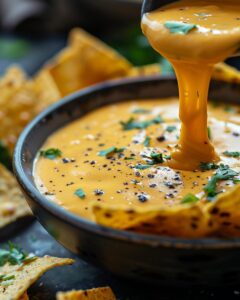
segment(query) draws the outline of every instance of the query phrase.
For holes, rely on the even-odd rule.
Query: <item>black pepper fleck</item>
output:
[[[148,199],[146,195],[142,194],[141,194],[139,195],[138,196],[138,200],[143,203],[147,201],[148,201]]]
[[[95,189],[94,192],[94,194],[99,196],[104,194],[104,191],[100,189]]]

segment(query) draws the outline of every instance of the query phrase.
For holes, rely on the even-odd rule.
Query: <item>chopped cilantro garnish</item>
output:
[[[176,126],[167,126],[166,129],[167,132],[171,133],[177,129]]]
[[[134,184],[139,184],[141,182],[135,179],[134,179],[130,181]]]
[[[150,110],[142,108],[137,108],[139,109],[134,109],[132,112],[132,113],[137,114],[146,114],[150,113]]]
[[[61,156],[62,154],[61,150],[60,150],[56,148],[50,148],[46,150],[41,150],[40,152],[40,156],[47,158],[51,160],[57,159],[56,158]]]
[[[150,137],[146,137],[143,143],[145,147],[149,147],[150,145],[151,138]]]
[[[209,127],[207,128],[208,132],[208,136],[209,140],[212,140],[212,135],[211,128]]]
[[[84,191],[82,191],[84,190],[80,188],[76,190],[74,194],[79,197],[79,198],[84,199],[86,195]]]
[[[15,275],[10,275],[6,274],[4,275],[0,275],[0,282],[3,281],[7,281],[15,279]]]
[[[171,155],[164,155],[163,158],[167,160],[171,160]]]
[[[216,164],[214,163],[206,163],[202,162],[200,165],[200,166],[201,171],[205,171],[217,169],[220,167]]]
[[[163,119],[159,116],[158,116],[151,120],[141,121],[135,121],[135,119],[134,118],[130,118],[129,120],[125,122],[121,121],[120,123],[122,126],[123,130],[141,129],[144,129],[150,126],[151,125],[155,124],[159,124],[163,122]]]
[[[163,155],[162,153],[158,153],[152,152],[149,156],[145,155],[143,156],[146,158],[151,159],[151,162],[147,163],[150,165],[158,164],[159,163],[163,163],[165,158],[166,159],[168,160],[171,159],[170,155]]]
[[[164,23],[164,25],[168,30],[169,28],[170,33],[180,34],[185,35],[183,34],[187,34],[192,30],[198,27],[194,24],[189,24],[181,22],[172,21],[168,21]]]
[[[123,148],[118,148],[114,146],[112,147],[111,147],[107,149],[103,150],[99,152],[98,153],[99,156],[109,156],[114,154],[115,153],[120,153],[124,151],[125,150],[124,146]]]
[[[206,186],[204,187],[204,191],[206,192],[208,201],[209,200],[211,200],[219,193],[215,190],[217,189],[217,184],[219,181],[226,180],[234,180],[234,177],[240,174],[229,168],[229,166],[221,164],[216,172],[208,182]]]
[[[185,196],[184,197],[181,202],[183,204],[191,203],[195,203],[195,202],[199,201],[199,198],[197,197],[193,194],[190,193]]]
[[[240,152],[238,151],[226,151],[224,152],[223,153],[223,154],[229,157],[233,157],[236,158],[240,157]]]
[[[147,169],[151,167],[151,165],[139,164],[133,167],[139,170],[143,170]]]
[[[0,141],[0,163],[7,167],[7,168],[11,170],[12,168],[12,159],[10,153],[8,149],[3,143],[3,142]]]
[[[35,259],[36,258],[35,255],[31,254],[29,254],[25,252],[17,246],[12,243],[9,243],[9,249],[0,249],[0,266],[2,266],[8,263],[12,265],[19,265],[25,262],[28,262]]]
[[[13,273],[12,275],[6,274],[2,274],[4,275],[0,275],[0,286],[8,286],[13,284],[15,277],[15,276]]]
[[[132,157],[125,157],[124,160],[134,160],[134,158]]]
[[[161,163],[163,163],[164,162],[162,153],[154,153],[154,152],[150,154],[150,158],[151,158],[154,164]]]

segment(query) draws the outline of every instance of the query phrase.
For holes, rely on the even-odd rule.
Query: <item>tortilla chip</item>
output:
[[[47,107],[61,99],[61,94],[56,84],[48,70],[43,70],[35,77],[34,82],[34,88],[36,95],[37,99],[38,99],[36,108],[37,112],[40,112]]]
[[[1,122],[0,131],[0,140],[12,151],[18,137],[22,130],[26,125],[33,117],[36,113],[35,109],[36,105],[36,97],[33,88],[32,82],[27,81],[25,73],[21,69],[16,67],[13,67],[8,70],[6,74],[0,81],[0,124]]]
[[[100,288],[96,288],[88,290],[83,291],[85,290],[75,291],[75,290],[68,292],[61,292],[57,293],[57,300],[116,300],[116,298],[113,292],[110,287],[102,287]]]
[[[128,209],[123,207],[111,206],[105,204],[97,203],[93,205],[93,214],[94,212],[96,222],[101,225],[123,230],[127,230],[142,233],[164,235],[177,237],[194,238],[216,235],[223,236],[240,237],[240,183],[226,192],[219,195],[215,201],[207,203],[199,203],[191,205],[179,205],[172,208],[162,208],[132,209]]]
[[[133,66],[124,58],[114,50],[98,39],[81,29],[77,28],[70,31],[69,45],[55,58],[53,62],[47,65],[44,70],[48,71],[59,90],[62,96],[64,96],[90,85],[110,79],[126,76],[128,72]]]
[[[27,292],[23,294],[18,300],[29,300],[29,298]]]
[[[161,74],[161,68],[160,64],[149,64],[151,65],[147,65],[139,67],[134,67],[130,69],[128,73],[128,77],[133,77],[146,76],[157,75]]]
[[[23,195],[20,190],[15,178],[5,167],[0,164],[0,221],[0,229],[19,219],[24,217],[31,216],[31,212]]]
[[[102,225],[114,228],[143,233],[150,233],[154,234],[181,237],[197,238],[198,237],[210,235],[216,231],[216,224],[210,220],[210,214],[198,205],[181,205],[170,208],[161,208],[163,207],[148,209],[127,209],[123,207],[111,206],[98,203],[93,205],[93,214],[94,212],[96,222]]]
[[[22,265],[12,265],[6,264],[2,267],[0,267],[0,274],[5,275],[13,275],[14,279],[10,285],[0,285],[0,290],[1,300],[15,300],[19,299],[34,282],[45,272],[55,267],[72,264],[74,260],[70,259],[60,258],[45,256],[43,257],[39,257],[29,262]]]
[[[240,236],[240,183],[238,185],[226,192],[218,196],[217,200],[213,202],[209,208],[209,211],[212,216],[212,218],[218,225],[218,234],[225,236]]]
[[[235,68],[226,64],[227,63],[219,63],[215,65],[212,77],[213,79],[226,82],[235,83],[239,84],[240,82],[240,72]]]

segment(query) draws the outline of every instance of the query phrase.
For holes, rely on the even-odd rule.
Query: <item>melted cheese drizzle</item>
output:
[[[209,84],[214,64],[218,63],[236,52],[240,44],[240,6],[238,0],[210,0],[206,1],[196,0],[182,0],[166,6],[162,8],[144,15],[142,21],[142,28],[150,43],[154,49],[169,60],[172,64],[175,70],[179,87],[180,105],[179,114],[181,122],[181,130],[178,148],[173,151],[172,155],[172,159],[169,163],[170,167],[183,170],[193,170],[197,168],[201,162],[219,161],[219,157],[210,141],[208,137],[207,118],[207,104]],[[190,24],[195,26],[185,34],[181,32],[171,32],[171,24],[167,26],[170,22],[181,22],[182,25]]]

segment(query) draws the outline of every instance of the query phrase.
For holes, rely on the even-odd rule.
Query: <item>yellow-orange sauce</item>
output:
[[[183,197],[189,193],[195,194],[201,201],[205,202],[206,196],[203,190],[204,186],[216,170],[202,171],[180,171],[168,167],[169,161],[167,157],[179,142],[180,124],[178,117],[178,100],[174,98],[164,99],[124,102],[106,106],[91,112],[82,118],[57,131],[47,140],[42,149],[56,148],[62,151],[62,155],[52,160],[42,156],[37,157],[34,170],[34,175],[38,188],[48,199],[57,203],[69,211],[92,220],[91,204],[94,202],[124,205],[129,208],[136,207],[172,206],[181,202]],[[213,106],[209,105],[209,126],[211,130],[212,142],[220,158],[221,162],[228,165],[235,171],[240,171],[240,158],[228,157],[222,153],[225,151],[239,151],[240,125],[240,116],[238,107]],[[119,122],[127,122],[132,118],[143,125],[145,121],[162,120],[157,124],[152,123],[144,129],[136,129],[124,130],[124,125]],[[151,162],[150,153],[162,153],[164,157],[164,162],[155,164],[144,170],[136,169],[137,165],[146,165]],[[100,152],[114,146],[125,150],[108,156],[99,156]],[[223,191],[234,185],[232,179],[218,183],[218,191]],[[74,193],[80,188],[84,191],[85,197],[81,198]]]
[[[174,150],[172,154],[172,160],[168,163],[172,168],[191,170],[196,169],[201,161],[217,161],[219,158],[208,137],[207,124],[207,103],[208,89],[212,71],[214,64],[223,60],[237,51],[239,47],[240,37],[240,6],[238,0],[229,0],[225,1],[211,0],[206,1],[202,0],[182,0],[160,8],[155,11],[145,14],[142,20],[142,28],[153,48],[169,60],[172,64],[175,70],[179,85],[180,107],[181,130],[178,150]]]

